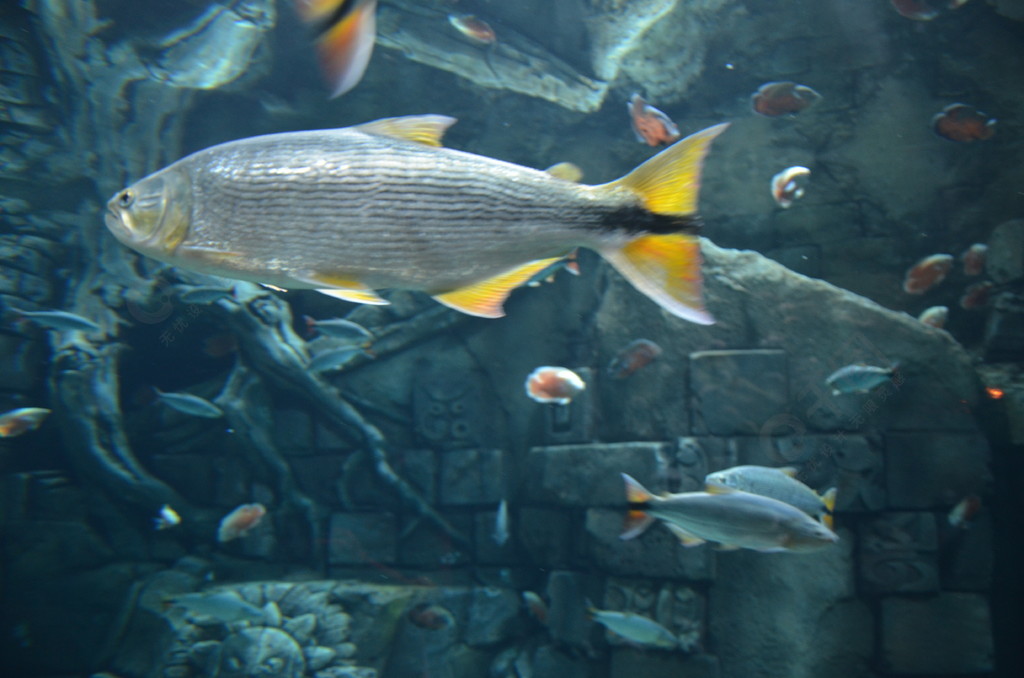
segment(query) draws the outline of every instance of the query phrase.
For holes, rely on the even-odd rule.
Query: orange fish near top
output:
[[[919,261],[906,272],[903,288],[906,293],[913,294],[922,294],[942,281],[952,268],[954,257],[948,254],[934,254]]]
[[[763,84],[752,96],[752,108],[756,113],[769,117],[777,117],[787,115],[794,115],[817,103],[822,97],[812,88],[789,81],[777,81]]]
[[[296,9],[303,21],[313,26],[317,34],[316,43],[321,67],[332,88],[332,98],[342,95],[356,86],[363,76],[372,54],[376,33],[376,10],[377,0],[295,0]]]
[[[986,140],[994,137],[997,120],[988,116],[972,106],[960,103],[954,103],[946,107],[932,118],[932,126],[935,133],[949,140],[959,142],[970,142],[978,140]]]
[[[266,508],[260,503],[253,503],[240,505],[223,518],[219,525],[217,537],[218,541],[222,543],[245,536],[260,523],[267,512]]]
[[[671,119],[663,112],[647,103],[638,93],[634,93],[627,104],[627,109],[630,115],[632,128],[638,141],[645,143],[653,147],[674,142],[680,137],[679,129]]]
[[[551,403],[563,405],[569,404],[573,398],[584,390],[587,384],[575,372],[563,367],[543,366],[537,368],[528,376],[525,387],[528,396],[535,401],[542,403]]]
[[[496,33],[490,25],[482,20],[472,15],[466,15],[450,14],[448,17],[450,24],[457,29],[460,33],[474,42],[484,45],[494,44],[497,40]]]

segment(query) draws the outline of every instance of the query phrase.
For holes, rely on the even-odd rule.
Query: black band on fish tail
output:
[[[672,234],[684,232],[695,235],[699,233],[702,227],[702,220],[698,214],[682,216],[657,214],[638,207],[628,207],[608,212],[602,215],[599,225],[602,229],[619,232],[624,231],[631,234]]]
[[[342,0],[329,16],[324,19],[316,28],[316,33],[318,37],[329,31],[334,26],[348,16],[351,12],[355,10],[362,0]]]

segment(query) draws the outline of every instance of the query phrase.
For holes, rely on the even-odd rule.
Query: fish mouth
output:
[[[120,212],[115,206],[108,204],[106,212],[104,216],[104,221],[106,226],[118,240],[125,243],[130,242],[130,230],[125,223]]]

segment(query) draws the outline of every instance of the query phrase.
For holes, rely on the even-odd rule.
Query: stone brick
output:
[[[903,674],[938,674],[945,675],[987,673],[993,670],[993,644],[989,605],[986,596],[967,593],[946,593],[923,599],[891,597],[881,600],[881,618],[880,648],[882,665],[885,671]]]
[[[527,498],[530,502],[544,504],[557,504],[582,507],[620,505],[625,503],[624,485],[620,473],[629,473],[653,491],[663,491],[667,488],[670,454],[673,446],[663,443],[639,443],[597,444],[534,448],[528,454],[526,476],[532,480],[527,487]]]
[[[494,536],[496,525],[497,511],[489,511],[479,512],[474,515],[474,540],[476,548],[476,558],[479,563],[491,565],[512,564],[518,561],[519,541],[517,535],[521,521],[518,509],[514,507],[509,507],[508,541],[500,545],[495,541]]]
[[[440,502],[445,505],[498,504],[504,495],[502,481],[504,468],[502,451],[491,449],[447,450],[440,455]]]
[[[640,676],[647,678],[719,678],[721,671],[717,657],[705,654],[689,656],[675,652],[671,652],[625,648],[617,648],[612,651],[609,678],[633,678]]]
[[[775,350],[744,350],[701,351],[690,354],[690,375],[694,434],[735,435],[758,435],[766,423],[787,409],[788,401],[787,359],[785,351]]]
[[[403,520],[402,531],[403,535],[399,549],[399,562],[403,565],[427,568],[432,567],[448,567],[468,563],[472,553],[459,547],[444,533],[431,523],[411,517]],[[459,515],[442,514],[444,518],[456,529],[466,535],[470,535],[473,525],[472,516],[463,514]]]
[[[308,412],[295,409],[276,409],[274,413],[274,422],[273,437],[276,447],[286,454],[300,455],[313,453],[314,447],[312,418]]]
[[[869,593],[891,593],[934,592],[939,589],[938,551],[938,540],[934,514],[926,512],[903,512],[877,515],[861,523],[859,531],[860,544],[859,557],[859,571],[863,590]]]
[[[594,667],[582,657],[575,657],[550,645],[545,645],[538,648],[533,656],[532,673],[533,678],[590,678],[595,675]],[[531,675],[521,672],[517,675]]]
[[[584,546],[585,560],[612,574],[695,580],[707,580],[713,577],[713,556],[707,546],[685,547],[664,527],[655,524],[639,537],[624,541],[620,537],[623,525],[624,511],[594,508],[586,512],[586,541]]]
[[[363,565],[369,563],[394,563],[396,558],[397,542],[397,523],[395,517],[389,514],[373,513],[358,514],[352,513],[333,513],[330,518],[328,532],[328,564],[333,565]]]
[[[338,505],[337,483],[341,477],[345,458],[341,455],[318,455],[309,457],[299,457],[291,459],[289,463],[299,489],[320,505]]]
[[[344,477],[345,489],[351,502],[355,505],[371,505],[399,510],[403,505],[404,501],[391,485],[382,480],[368,456],[357,462],[349,464]],[[428,504],[435,504],[437,500],[437,453],[427,449],[397,449],[389,452],[388,459],[394,471],[419,493]]]
[[[941,580],[943,589],[955,591],[986,591],[991,588],[992,582],[994,551],[994,528],[991,514],[983,509],[970,523],[966,529],[949,525],[946,514],[941,514],[936,518],[939,522],[943,546],[943,556],[941,560]]]
[[[557,643],[578,647],[587,643],[592,625],[586,613],[587,601],[598,597],[599,590],[598,581],[578,573],[565,571],[552,571],[549,577],[547,587],[548,609],[548,629],[552,639]]]
[[[570,563],[575,532],[572,528],[573,520],[569,513],[561,510],[527,507],[518,510],[519,522],[514,531],[531,562],[541,567],[552,568],[567,567]]]
[[[935,433],[891,433],[886,436],[886,484],[889,507],[900,509],[926,509],[952,506],[969,494],[982,494],[991,480],[989,468],[989,451],[987,441],[979,434]]]

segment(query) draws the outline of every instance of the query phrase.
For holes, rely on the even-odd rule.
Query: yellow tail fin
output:
[[[636,238],[619,248],[602,250],[601,254],[638,289],[674,315],[701,324],[712,324],[715,319],[704,309],[699,238],[686,233],[655,234],[649,233]],[[705,129],[679,141],[644,163],[625,176],[601,187],[611,190],[628,189],[638,196],[643,207],[654,214],[678,217],[696,216],[702,166],[712,141],[728,127],[726,123]]]

